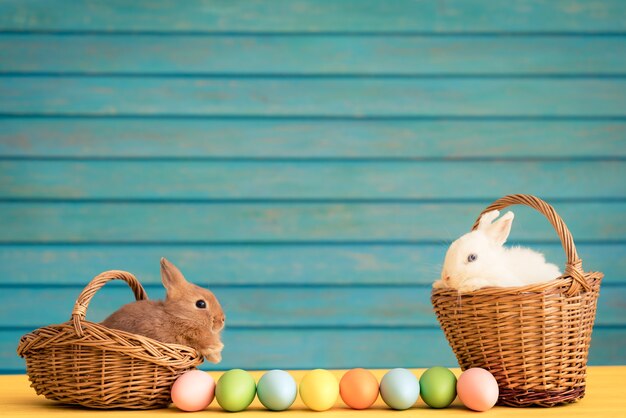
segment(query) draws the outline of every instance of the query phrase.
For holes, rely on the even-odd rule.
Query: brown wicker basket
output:
[[[108,328],[100,324],[87,321],[85,317],[90,300],[99,289],[111,280],[123,280],[131,287],[137,300],[147,299],[146,292],[134,276],[126,271],[106,271],[95,277],[80,294],[74,306],[71,320],[62,324],[44,327],[22,336],[16,352],[26,360],[27,372],[32,386],[38,394],[52,400],[94,408],[108,409],[113,408],[148,409],[166,407],[170,402],[170,389],[175,379],[184,372],[202,363],[202,356],[194,349],[183,345],[167,344],[142,336]]]
[[[527,205],[541,212],[552,224],[560,238],[567,257],[564,275],[553,281],[521,287],[485,288],[462,294],[450,289],[433,289],[431,299],[438,320],[463,370],[473,367],[484,367],[495,376],[500,388],[499,404],[518,407],[535,405],[540,406],[552,406],[576,401],[584,396],[587,359],[602,273],[584,272],[571,235],[567,227],[552,207],[540,199],[529,195],[510,195],[496,201],[486,208],[483,213],[517,204]],[[476,229],[479,217],[472,229]]]

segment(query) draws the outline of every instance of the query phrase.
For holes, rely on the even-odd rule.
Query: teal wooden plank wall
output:
[[[478,212],[493,199],[509,193],[533,193],[553,203],[573,232],[586,269],[606,272],[590,354],[590,364],[626,364],[626,164],[626,3],[619,0],[581,0],[315,1],[311,0],[251,1],[5,1],[0,2],[0,315],[0,373],[24,372],[24,362],[14,354],[19,336],[38,326],[68,320],[76,295],[95,274],[113,268],[135,272],[153,298],[162,296],[157,259],[167,255],[194,281],[215,290],[227,313],[224,361],[217,368],[410,367],[456,364],[429,306],[429,285],[438,275],[447,244],[469,228]],[[543,217],[518,207],[512,241],[539,248],[555,263],[565,262],[557,237]],[[101,290],[90,308],[89,319],[99,320],[132,297],[121,284]]]

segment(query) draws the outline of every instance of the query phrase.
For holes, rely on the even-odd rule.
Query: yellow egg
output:
[[[339,386],[337,378],[329,371],[321,369],[316,369],[310,371],[305,375],[300,383],[300,389],[299,387],[300,396],[305,405],[312,410],[317,411],[324,411],[332,408],[338,399],[339,391]]]

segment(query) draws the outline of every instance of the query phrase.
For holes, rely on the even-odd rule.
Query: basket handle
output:
[[[509,206],[519,204],[530,206],[544,215],[550,222],[559,236],[564,250],[566,254],[567,260],[564,273],[558,278],[564,280],[572,277],[572,284],[566,293],[569,297],[579,292],[581,288],[585,291],[590,291],[591,287],[585,279],[582,267],[582,261],[579,257],[571,233],[562,219],[556,212],[553,207],[544,201],[532,195],[518,194],[503,197],[495,201],[491,204],[479,215],[472,228],[474,231],[478,226],[480,217],[484,214],[493,210],[500,210]]]
[[[104,272],[93,278],[87,286],[83,289],[75,303],[72,313],[72,320],[76,334],[80,337],[84,336],[81,323],[85,318],[89,304],[95,293],[103,287],[108,282],[114,280],[122,280],[127,283],[134,293],[136,300],[147,300],[148,296],[139,281],[129,272],[118,270],[112,270]]]

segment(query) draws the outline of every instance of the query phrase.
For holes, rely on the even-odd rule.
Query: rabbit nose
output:
[[[213,318],[213,327],[212,327],[214,331],[221,331],[224,327],[225,321],[225,317],[223,314]]]

